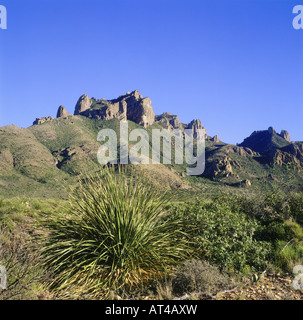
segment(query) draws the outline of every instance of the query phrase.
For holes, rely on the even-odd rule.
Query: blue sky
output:
[[[156,115],[166,111],[178,115],[182,122],[187,123],[194,119],[200,119],[211,136],[218,134],[222,141],[229,143],[239,143],[253,131],[266,129],[271,125],[278,131],[284,129],[288,130],[293,140],[303,140],[303,29],[297,31],[291,26],[294,15],[291,11],[295,5],[303,4],[303,0],[160,0],[10,0],[0,0],[0,4],[6,6],[8,15],[8,30],[0,30],[0,126],[14,124],[23,127],[29,127],[36,117],[55,116],[58,106],[63,104],[71,114],[79,97],[84,93],[92,97],[110,99],[136,89],[144,96],[150,96]]]

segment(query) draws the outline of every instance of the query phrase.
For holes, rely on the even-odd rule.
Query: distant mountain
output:
[[[290,145],[290,135],[286,130],[282,130],[280,134],[275,131],[273,127],[269,127],[268,130],[259,131],[255,131],[238,146],[249,148],[261,154],[265,154],[271,151]]]
[[[100,144],[97,140],[97,133],[104,128],[110,128],[116,131],[119,140],[120,119],[128,120],[129,130],[145,127],[149,135],[155,129],[166,128],[170,130],[177,129],[193,129],[195,135],[198,129],[205,129],[199,119],[195,119],[187,124],[181,123],[177,115],[167,112],[160,115],[155,115],[149,98],[145,98],[136,90],[111,100],[90,98],[86,95],[82,95],[76,103],[73,116],[62,106],[58,107],[57,118],[47,117],[37,118],[30,128],[19,128],[13,125],[0,128],[0,196],[16,196],[27,195],[39,197],[58,198],[66,197],[64,186],[73,185],[79,173],[85,171],[95,172],[101,167],[97,160],[97,154]],[[221,188],[233,188],[237,187],[263,189],[270,188],[276,184],[280,186],[282,181],[292,180],[293,188],[303,188],[303,142],[291,142],[288,132],[283,130],[279,135],[272,127],[267,130],[254,132],[239,145],[230,145],[220,141],[219,136],[211,137],[206,134],[206,165],[205,172],[199,177],[190,177],[185,174],[187,165],[140,165],[152,183],[163,188],[176,188],[197,196],[202,192],[212,193]]]

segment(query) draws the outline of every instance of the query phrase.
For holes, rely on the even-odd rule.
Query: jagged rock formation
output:
[[[199,119],[195,119],[187,124],[181,123],[177,115],[166,112],[158,116],[155,116],[151,101],[148,97],[144,97],[136,90],[134,90],[118,97],[117,99],[108,100],[102,99],[98,100],[94,98],[90,98],[84,93],[78,100],[75,107],[74,114],[84,116],[92,119],[103,120],[117,119],[120,120],[130,120],[146,128],[156,122],[170,131],[175,129],[179,129],[183,132],[187,129],[192,129],[194,138],[197,138],[197,134],[200,129],[204,130],[205,140],[214,142],[218,142],[220,141],[218,136],[211,137],[207,136],[207,132]],[[62,104],[57,111],[57,118],[65,118],[71,115]],[[38,118],[33,124],[40,124],[53,119],[52,117]]]
[[[156,122],[158,122],[161,126],[170,131],[172,131],[175,129],[180,129],[183,133],[186,126],[186,125],[181,123],[177,115],[174,115],[168,112],[166,112],[162,114],[155,117]]]
[[[276,164],[280,166],[284,164],[288,164],[290,163],[298,167],[303,166],[303,143],[300,143],[296,142],[298,143],[293,143],[287,146],[280,149],[275,150],[270,153],[269,153],[268,157],[271,164]]]
[[[279,135],[286,140],[286,141],[291,142],[290,135],[288,132],[289,131],[284,130],[283,129]]]
[[[230,177],[231,176],[237,178],[239,177],[233,172],[233,167],[240,167],[239,163],[228,156],[225,156],[221,158],[217,158],[207,164],[205,170],[204,175],[213,179],[216,178]]]
[[[47,117],[37,118],[36,119],[33,123],[33,125],[37,125],[42,124],[48,121],[54,120],[54,118],[50,116]]]
[[[80,113],[83,116],[85,116],[92,119],[103,120],[108,120],[116,118],[116,119],[121,120],[127,120],[127,103],[124,101],[120,101],[113,103],[104,100],[100,100],[102,101],[96,104],[95,104],[90,108]]]
[[[179,129],[183,132],[185,132],[185,129],[192,129],[193,131],[193,137],[197,139],[197,134],[199,129],[204,129],[205,135],[205,139],[207,140],[208,138],[206,129],[203,127],[201,121],[197,119],[192,120],[189,124],[185,124],[181,123],[177,115],[174,115],[168,112],[166,112],[162,114],[155,117],[156,122],[158,123],[166,129],[170,130],[171,131],[175,129]]]
[[[81,115],[100,120],[109,120],[115,118],[121,120],[130,120],[135,122],[144,127],[150,126],[154,123],[155,117],[150,98],[145,98],[136,90],[132,92],[123,95],[116,99],[110,100],[103,100],[105,99],[98,100],[90,98],[86,95],[82,95],[79,99],[76,105],[74,115]]]
[[[208,139],[208,140],[216,143],[220,142],[219,136],[217,135],[215,135],[215,136],[211,138],[210,136]]]
[[[226,153],[227,154],[232,153],[237,154],[244,157],[259,156],[260,156],[260,154],[256,152],[255,152],[249,148],[245,147],[241,147],[232,145],[226,145],[221,148],[221,151]]]
[[[279,148],[284,147],[290,144],[290,138],[288,132],[284,130],[282,130],[281,134],[277,134],[273,127],[269,127],[268,130],[260,131],[255,131],[238,146],[247,147],[258,153],[263,154],[270,152]]]
[[[135,90],[135,94],[124,100],[127,102],[127,119],[135,122],[144,127],[145,127],[149,126],[153,124],[155,120],[155,115],[151,104],[151,100],[148,98],[142,98],[142,96],[136,91]]]
[[[59,108],[57,112],[57,118],[63,117],[64,118],[72,115],[66,110],[64,106],[60,105],[62,106],[59,106]]]
[[[203,127],[201,121],[199,119],[195,119],[193,120],[187,125],[185,129],[192,129],[193,131],[193,137],[196,138],[197,138],[197,134],[198,130],[203,129],[204,129],[205,135],[204,139],[205,138],[206,139],[208,138],[206,129]]]
[[[93,102],[93,99],[90,98],[85,94],[81,96],[77,102],[74,113],[74,115],[78,115],[90,108]]]

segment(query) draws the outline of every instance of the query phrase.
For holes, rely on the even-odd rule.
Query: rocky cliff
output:
[[[194,138],[197,138],[197,133],[199,129],[205,129],[205,139],[209,141],[218,142],[220,141],[218,136],[212,137],[207,136],[206,130],[199,119],[195,119],[187,124],[181,123],[177,115],[174,115],[168,112],[155,116],[150,98],[144,97],[136,90],[124,94],[115,99],[110,100],[90,98],[84,93],[78,100],[75,106],[74,114],[75,116],[79,115],[98,120],[109,120],[113,119],[124,120],[129,120],[141,125],[145,128],[152,125],[156,122],[164,128],[170,130],[179,129],[183,132],[187,129],[193,129]],[[61,104],[57,112],[57,118],[72,116]],[[51,117],[37,118],[33,124],[38,125],[54,119]]]

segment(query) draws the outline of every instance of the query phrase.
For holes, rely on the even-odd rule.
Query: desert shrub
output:
[[[220,272],[219,268],[210,264],[206,261],[198,260],[192,260],[186,262],[178,267],[174,273],[172,277],[172,287],[173,293],[178,294],[190,293],[197,292],[201,295],[207,296],[212,295],[228,287],[230,281],[227,275]]]
[[[248,216],[256,218],[260,226],[255,233],[255,239],[261,241],[265,241],[271,244],[272,249],[272,253],[269,257],[272,264],[280,270],[289,272],[292,270],[292,266],[302,261],[303,223],[303,193],[284,193],[280,191],[266,193],[263,195],[247,197],[241,196],[232,196],[225,194],[220,198],[216,198],[217,203],[223,205],[227,203],[229,207],[236,211],[245,213]]]
[[[278,241],[284,241],[285,243],[293,239],[297,241],[303,241],[303,230],[301,226],[297,223],[293,221],[288,220],[284,221],[273,221],[265,226],[267,228],[263,228],[259,231],[258,236],[260,239],[272,242],[274,244]]]
[[[170,219],[174,219],[179,218],[183,219],[184,230],[190,233],[192,243],[198,257],[203,258],[219,266],[221,270],[240,271],[259,270],[265,267],[267,258],[270,252],[271,248],[270,244],[264,241],[257,240],[255,236],[257,231],[259,232],[262,227],[255,219],[249,218],[244,214],[240,212],[233,212],[228,202],[226,203],[218,202],[204,202],[199,201],[185,205],[172,206]]]
[[[113,167],[109,167],[94,176],[83,176],[78,185],[70,194],[71,211],[69,218],[59,219],[48,224],[50,234],[41,252],[44,259],[44,265],[55,272],[56,276],[55,280],[50,283],[50,288],[58,292],[72,292],[77,296],[89,295],[95,297],[107,297],[110,291],[128,291],[141,285],[157,277],[161,277],[170,272],[174,265],[187,256],[188,248],[185,235],[178,220],[162,220],[163,208],[169,199],[165,192],[161,192],[147,182],[141,174],[138,178],[132,171],[129,175],[125,169],[118,167],[117,173]]]
[[[275,266],[281,270],[290,273],[292,273],[293,267],[296,265],[302,265],[303,263],[303,247],[302,242],[299,242],[295,239],[293,239],[285,243],[285,241],[277,241],[275,244],[275,250],[273,255],[272,260]]]
[[[20,233],[16,234],[12,234],[9,229],[0,227],[0,265],[5,267],[7,274],[7,287],[4,291],[0,289],[0,300],[20,300],[37,299],[41,289],[40,285],[42,280],[43,282],[48,275],[39,266],[39,258],[35,251],[33,251],[30,245]]]
[[[303,193],[297,193],[299,194],[294,194],[290,197],[289,202],[289,206],[291,214],[298,223],[303,227]]]

